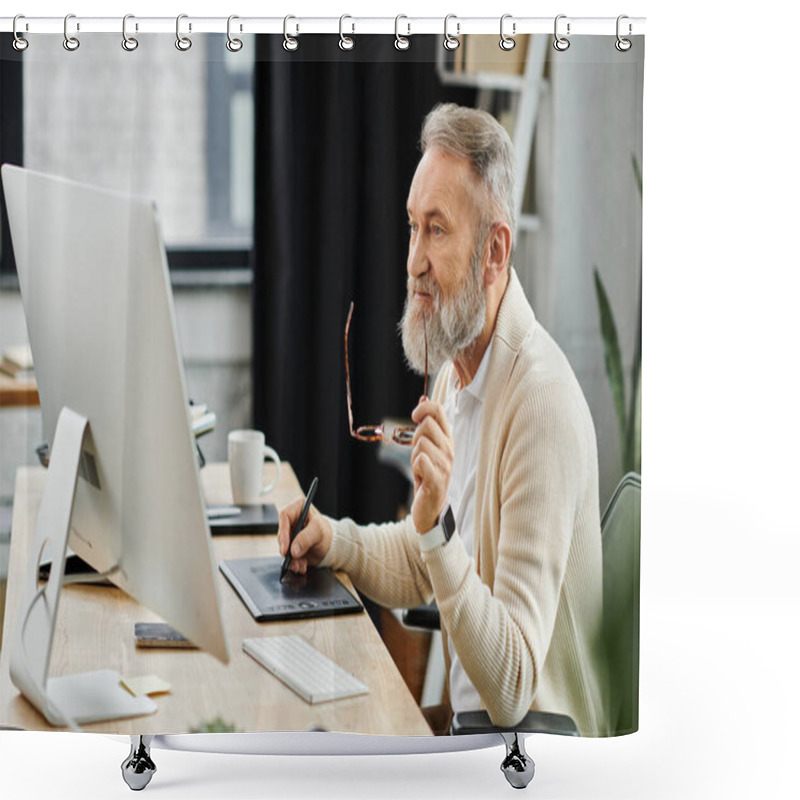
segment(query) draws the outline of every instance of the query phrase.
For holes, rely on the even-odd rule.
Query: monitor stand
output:
[[[27,699],[41,712],[52,725],[76,727],[80,724],[147,715],[157,711],[156,703],[149,697],[134,697],[120,684],[121,676],[110,669],[52,678],[48,676],[59,598],[64,579],[64,569],[72,510],[84,440],[90,421],[66,407],[59,414],[48,470],[48,474],[37,518],[33,545],[24,578],[23,596],[18,627],[11,645],[10,674],[12,681]],[[38,587],[39,567],[49,549],[52,560],[49,578],[45,586]]]

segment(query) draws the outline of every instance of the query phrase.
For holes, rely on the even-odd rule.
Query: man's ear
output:
[[[510,257],[512,245],[512,234],[509,226],[504,220],[493,224],[486,243],[485,254],[484,285],[488,287],[504,275]]]

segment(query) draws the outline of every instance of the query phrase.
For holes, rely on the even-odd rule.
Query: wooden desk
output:
[[[222,613],[232,660],[225,666],[204,652],[136,649],[134,641],[134,624],[138,621],[159,621],[158,617],[115,587],[68,586],[63,587],[50,667],[51,677],[104,668],[116,669],[124,678],[154,674],[171,683],[172,693],[154,697],[159,707],[155,715],[83,726],[85,730],[112,733],[155,734],[186,733],[218,717],[242,732],[297,731],[319,728],[333,731],[375,734],[422,735],[432,734],[367,613],[289,622],[257,623],[222,575],[218,574]],[[297,633],[371,688],[369,695],[314,705],[307,704],[240,649],[244,637]],[[17,472],[3,647],[0,656],[0,724],[32,730],[52,730],[46,719],[23,698],[9,679],[9,645],[18,622],[23,569],[28,568],[29,548],[46,473],[41,467],[24,467]],[[276,536],[213,537],[213,547],[216,560],[278,554]],[[227,465],[209,464],[201,473],[208,503],[231,503]],[[303,494],[290,465],[284,462],[279,486],[266,498],[280,507]],[[266,464],[265,479],[270,480],[274,466]]]

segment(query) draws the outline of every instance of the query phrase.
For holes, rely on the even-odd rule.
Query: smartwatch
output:
[[[419,536],[420,551],[427,552],[443,545],[450,541],[456,529],[454,516],[451,506],[448,504],[437,521],[437,524],[428,532]]]

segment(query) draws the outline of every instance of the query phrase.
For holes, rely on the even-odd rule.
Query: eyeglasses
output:
[[[400,445],[408,446],[412,445],[416,426],[397,425],[388,437],[383,425],[369,425],[354,427],[348,351],[348,336],[355,303],[351,302],[345,328],[344,337],[347,406],[349,422],[350,435],[357,440],[367,442],[392,441]],[[428,349],[426,319],[423,311],[423,328],[425,348],[425,369],[423,394],[427,397],[428,360]]]

